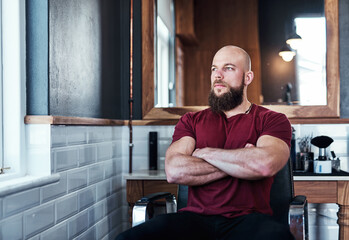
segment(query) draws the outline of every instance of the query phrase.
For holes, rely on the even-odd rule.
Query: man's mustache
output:
[[[216,86],[214,85],[219,84],[226,86],[227,87],[229,87],[228,84],[220,80],[216,80],[214,81],[212,86]]]

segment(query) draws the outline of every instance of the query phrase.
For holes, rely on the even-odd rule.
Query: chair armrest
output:
[[[172,196],[172,194],[168,192],[159,192],[155,193],[149,194],[143,197],[139,200],[136,202],[148,202],[155,201],[159,199],[170,197]]]
[[[133,227],[142,223],[154,217],[156,214],[155,206],[157,205],[156,202],[157,200],[164,199],[166,200],[166,213],[172,213],[177,211],[177,204],[175,196],[173,194],[166,192],[160,192],[156,193],[153,193],[145,196],[136,202],[133,208],[132,215],[132,227]]]
[[[298,195],[294,197],[291,202],[290,205],[302,205],[306,204],[307,201],[306,196],[302,195]]]
[[[289,213],[289,221],[290,229],[296,240],[301,239],[308,239],[308,208],[306,196],[299,195],[299,196],[294,197],[290,204]]]

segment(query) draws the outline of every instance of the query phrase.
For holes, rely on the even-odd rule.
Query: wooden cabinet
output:
[[[319,178],[319,180],[315,180],[295,181],[294,184],[295,195],[305,195],[309,203],[337,203],[339,207],[338,215],[339,233],[339,239],[349,239],[349,179],[346,177],[342,178],[342,180],[336,180],[337,177],[334,176],[327,179],[320,180],[322,178],[320,177],[313,177],[313,179]]]

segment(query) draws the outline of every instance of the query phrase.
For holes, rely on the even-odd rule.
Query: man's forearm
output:
[[[203,151],[199,154],[203,159],[212,165],[223,171],[227,174],[231,176],[244,179],[248,179],[252,180],[259,179],[268,175],[268,167],[261,161],[259,161],[258,152],[254,150],[250,149],[247,151],[244,149],[229,150],[210,148],[204,149],[199,149]]]
[[[259,147],[255,147],[249,143],[245,148],[231,150],[223,149],[211,148],[197,149],[192,155],[201,158],[231,176],[239,178],[253,180],[271,176],[281,169],[284,164],[286,163],[289,156],[289,151],[288,147],[285,143],[273,138],[268,137],[264,137],[262,142]]]
[[[228,176],[227,174],[211,164],[199,158],[191,156],[181,154],[177,154],[167,158],[166,161],[165,168],[168,182],[193,186],[206,184],[208,183],[222,178]]]

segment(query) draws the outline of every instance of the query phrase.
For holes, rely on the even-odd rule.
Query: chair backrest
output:
[[[270,204],[274,214],[275,219],[284,224],[288,224],[288,217],[289,205],[294,195],[293,182],[293,177],[292,172],[291,161],[289,160],[285,166],[275,175],[274,181],[272,185],[270,196]],[[177,208],[180,209],[187,205],[188,191],[188,187],[184,185],[179,185],[178,191],[178,195]]]
[[[178,190],[177,199],[178,197],[177,205],[177,209],[179,209],[183,208],[187,206],[188,194],[188,186],[184,185],[179,185]]]
[[[289,159],[287,163],[275,176],[274,181],[272,185],[270,196],[270,204],[273,211],[273,215],[276,220],[285,224],[288,224],[288,215],[290,202],[291,202],[294,195],[293,180],[291,160]]]

